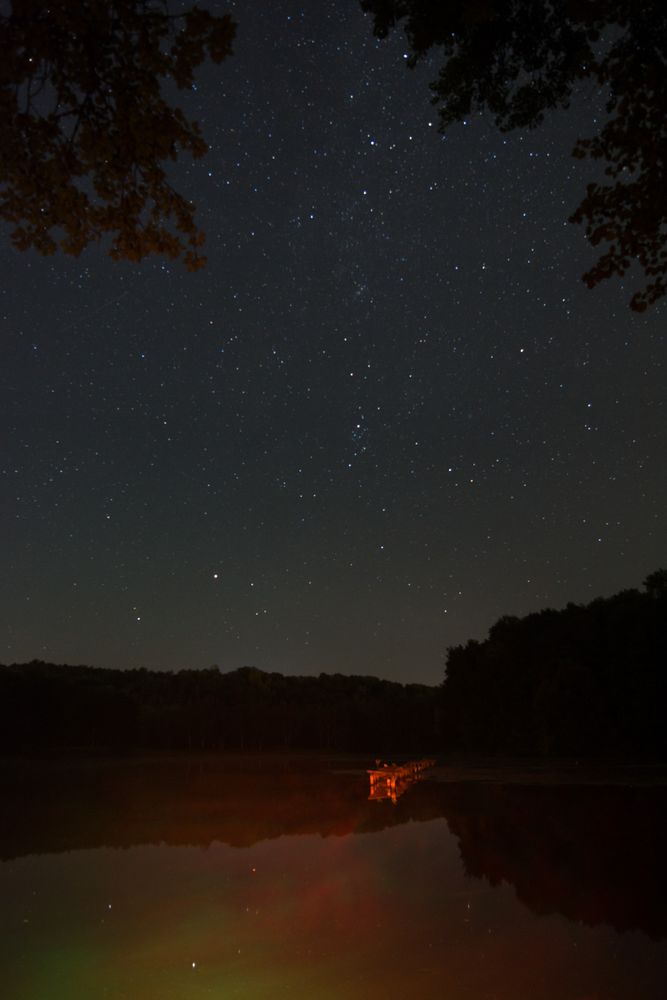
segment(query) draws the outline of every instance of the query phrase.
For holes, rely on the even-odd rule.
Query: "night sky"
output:
[[[331,672],[373,674],[400,681],[441,682],[446,647],[485,635],[497,617],[579,602],[636,585],[667,560],[667,425],[665,379],[665,300],[640,316],[627,303],[643,277],[636,271],[589,292],[579,278],[597,256],[567,217],[579,203],[595,168],[570,157],[575,137],[592,134],[604,97],[590,89],[536,131],[502,134],[480,117],[440,135],[428,91],[438,60],[409,71],[401,32],[380,43],[355,2],[265,2],[208,6],[234,12],[239,23],[234,57],[199,71],[197,89],[178,101],[201,124],[212,149],[205,159],[177,164],[173,181],[198,204],[197,220],[207,233],[208,267],[190,275],[180,262],[113,263],[98,246],[74,258],[20,254],[2,239],[0,521],[2,662],[39,659],[111,667],[235,669],[245,664],[292,674]]]

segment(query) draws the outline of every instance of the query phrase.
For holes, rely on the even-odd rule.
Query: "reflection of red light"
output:
[[[369,800],[377,800],[390,799],[395,803],[400,795],[416,780],[420,780],[425,770],[435,765],[435,759],[421,759],[400,765],[384,763],[381,767],[368,770],[370,785]]]

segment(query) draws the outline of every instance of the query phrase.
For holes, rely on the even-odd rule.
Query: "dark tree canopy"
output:
[[[13,0],[9,13],[0,12],[0,215],[12,228],[12,240],[19,250],[31,248],[48,255],[59,249],[77,256],[90,242],[111,236],[110,256],[137,261],[154,252],[173,258],[183,255],[187,269],[196,270],[206,261],[199,252],[205,237],[194,222],[194,206],[170,186],[165,166],[185,151],[198,158],[208,150],[198,126],[164,98],[163,83],[170,83],[181,89],[192,86],[194,70],[208,57],[219,64],[230,52],[236,26],[229,15],[215,16],[195,6],[172,14],[166,0],[22,0]]]
[[[451,747],[475,752],[589,757],[612,756],[667,758],[667,732],[663,721],[667,696],[667,571],[659,568],[645,579],[643,592],[632,589],[582,605],[569,604],[562,610],[547,609],[520,618],[505,616],[493,625],[486,640],[449,648],[446,677],[443,686],[443,736]]]
[[[303,749],[378,752],[402,750],[432,752],[438,738],[438,689],[416,684],[405,685],[368,676],[327,675],[299,677],[266,672],[250,666],[222,674],[217,667],[168,673],[163,671],[98,669],[84,666],[56,665],[36,661],[21,665],[0,666],[0,753],[43,748],[102,747],[121,749]]]
[[[596,135],[578,140],[572,155],[604,162],[607,181],[589,183],[585,197],[569,221],[583,224],[592,246],[604,245],[602,256],[582,278],[590,288],[612,275],[623,275],[635,259],[645,273],[646,285],[632,297],[631,307],[641,312],[667,292],[667,5],[633,0],[434,0],[361,0],[362,9],[373,14],[375,34],[383,38],[402,20],[411,52],[407,65],[413,66],[434,46],[445,57],[437,80],[432,83],[433,103],[439,106],[442,130],[474,112],[488,110],[501,130],[536,127],[551,109],[567,107],[574,89],[583,81],[607,91],[607,117]]]

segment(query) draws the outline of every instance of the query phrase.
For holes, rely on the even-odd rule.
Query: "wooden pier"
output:
[[[370,790],[369,799],[376,800],[390,798],[394,803],[411,783],[419,779],[425,770],[435,765],[435,759],[426,758],[407,762],[403,764],[392,764],[386,763],[376,768],[367,770],[370,781]]]

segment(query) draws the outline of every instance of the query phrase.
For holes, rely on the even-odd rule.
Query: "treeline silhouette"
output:
[[[549,609],[521,618],[503,617],[491,628],[487,640],[449,648],[442,694],[442,719],[444,744],[456,750],[508,755],[601,756],[645,755],[664,758],[667,753],[667,727],[663,724],[667,699],[667,570],[658,570],[646,578],[644,592],[633,589],[583,605],[568,604],[562,611]]]
[[[173,673],[139,670],[114,670],[36,662],[0,666],[0,751],[17,752],[48,749],[271,750],[290,749],[382,753],[447,751],[499,755],[667,757],[667,728],[663,723],[667,694],[667,570],[658,570],[646,578],[644,591],[630,590],[584,605],[568,604],[564,610],[544,610],[521,618],[503,617],[491,628],[487,639],[448,649],[445,682],[439,687],[391,682],[368,676],[286,676],[247,666],[224,674],[217,667]]]
[[[0,667],[0,751],[29,751],[50,748],[200,750],[260,750],[303,749],[372,752],[391,750],[421,751],[438,744],[439,689],[417,684],[405,685],[367,676],[321,675],[317,677],[286,676],[247,666],[224,674],[217,668],[171,672],[101,669],[84,666],[57,665],[37,661]]]

